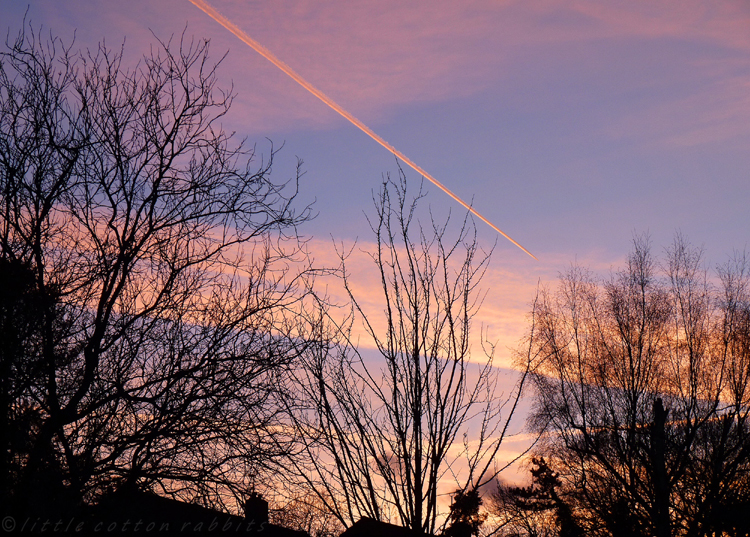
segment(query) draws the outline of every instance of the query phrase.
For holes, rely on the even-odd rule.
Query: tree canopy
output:
[[[702,252],[678,235],[661,262],[653,257],[648,239],[637,238],[626,266],[602,282],[577,265],[561,277],[558,290],[542,290],[533,309],[534,328],[529,337],[537,361],[533,377],[535,404],[530,421],[535,429],[546,432],[540,452],[559,480],[556,499],[573,509],[575,522],[591,535],[682,535],[747,534],[749,526],[732,515],[750,506],[750,422],[750,267],[744,254],[736,254],[711,277],[702,262]]]
[[[299,176],[278,183],[270,178],[274,150],[263,160],[221,128],[221,119],[229,112],[233,94],[219,88],[207,41],[180,39],[157,43],[134,67],[123,66],[123,53],[101,45],[96,51],[77,52],[57,38],[44,39],[28,27],[0,55],[0,258],[2,330],[8,345],[2,345],[2,427],[17,434],[2,437],[3,495],[26,508],[63,496],[75,503],[125,484],[220,504],[287,449],[276,428],[278,375],[301,350],[289,316],[307,291],[301,280],[308,268],[296,227],[311,217],[309,207],[294,208]],[[46,486],[46,477],[54,473],[64,495]]]

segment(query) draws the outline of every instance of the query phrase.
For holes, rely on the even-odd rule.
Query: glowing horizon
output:
[[[204,0],[190,0],[191,3],[200,9],[210,17],[285,73],[305,89],[378,143],[418,173],[427,179],[455,201],[527,254],[534,259],[538,260],[533,254],[506,233],[500,229],[431,175],[398,150],[326,95],[304,79],[286,64],[224,16]]]

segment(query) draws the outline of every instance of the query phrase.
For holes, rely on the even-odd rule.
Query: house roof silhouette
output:
[[[428,535],[418,533],[408,528],[380,521],[367,517],[363,517],[340,535],[340,537],[414,537],[418,536],[423,537],[431,537]]]
[[[310,537],[306,532],[289,529],[269,523],[268,516],[267,503],[258,496],[251,496],[245,506],[246,516],[233,515],[198,505],[183,502],[144,491],[131,490],[126,492],[120,491],[110,494],[89,510],[85,526],[89,530],[122,535],[140,535],[152,533],[161,536],[181,535],[190,536],[208,535],[215,536],[228,535],[237,536],[280,537]]]

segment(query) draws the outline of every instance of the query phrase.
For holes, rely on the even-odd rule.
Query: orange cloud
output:
[[[529,262],[516,256],[502,257],[498,251],[492,260],[479,286],[480,292],[486,293],[482,306],[473,320],[471,345],[472,361],[481,362],[487,359],[483,351],[483,337],[495,345],[495,366],[500,367],[512,367],[512,350],[517,349],[528,328],[528,315],[539,284],[555,285],[559,270],[564,270],[569,262],[569,254],[548,255],[539,262]],[[313,238],[308,244],[309,251],[315,260],[315,265],[321,267],[337,267],[339,262],[335,248],[351,252],[346,262],[351,277],[350,284],[357,300],[368,315],[376,330],[385,333],[386,328],[383,310],[384,306],[380,281],[374,262],[366,253],[374,250],[375,244],[367,240],[360,240],[353,249],[351,244],[334,246],[333,242]],[[334,277],[318,279],[318,288],[324,290],[333,302],[343,305],[341,316],[345,312],[349,299],[340,280]],[[602,272],[609,270],[615,260],[602,261],[592,257],[579,259],[581,264]],[[355,334],[359,337],[360,346],[373,349],[374,343],[361,327],[357,325]]]

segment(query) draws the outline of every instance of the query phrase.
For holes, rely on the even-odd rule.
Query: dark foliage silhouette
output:
[[[489,511],[498,518],[496,525],[496,533],[503,536],[517,536],[540,537],[546,536],[577,537],[585,535],[573,514],[575,502],[574,495],[564,494],[562,482],[543,457],[531,457],[531,484],[525,487],[510,486],[498,484],[497,490],[490,495]]]
[[[477,489],[472,489],[466,492],[459,490],[455,491],[448,518],[448,526],[442,534],[448,537],[468,537],[478,535],[480,528],[484,522],[487,515],[479,512],[483,501]]]

